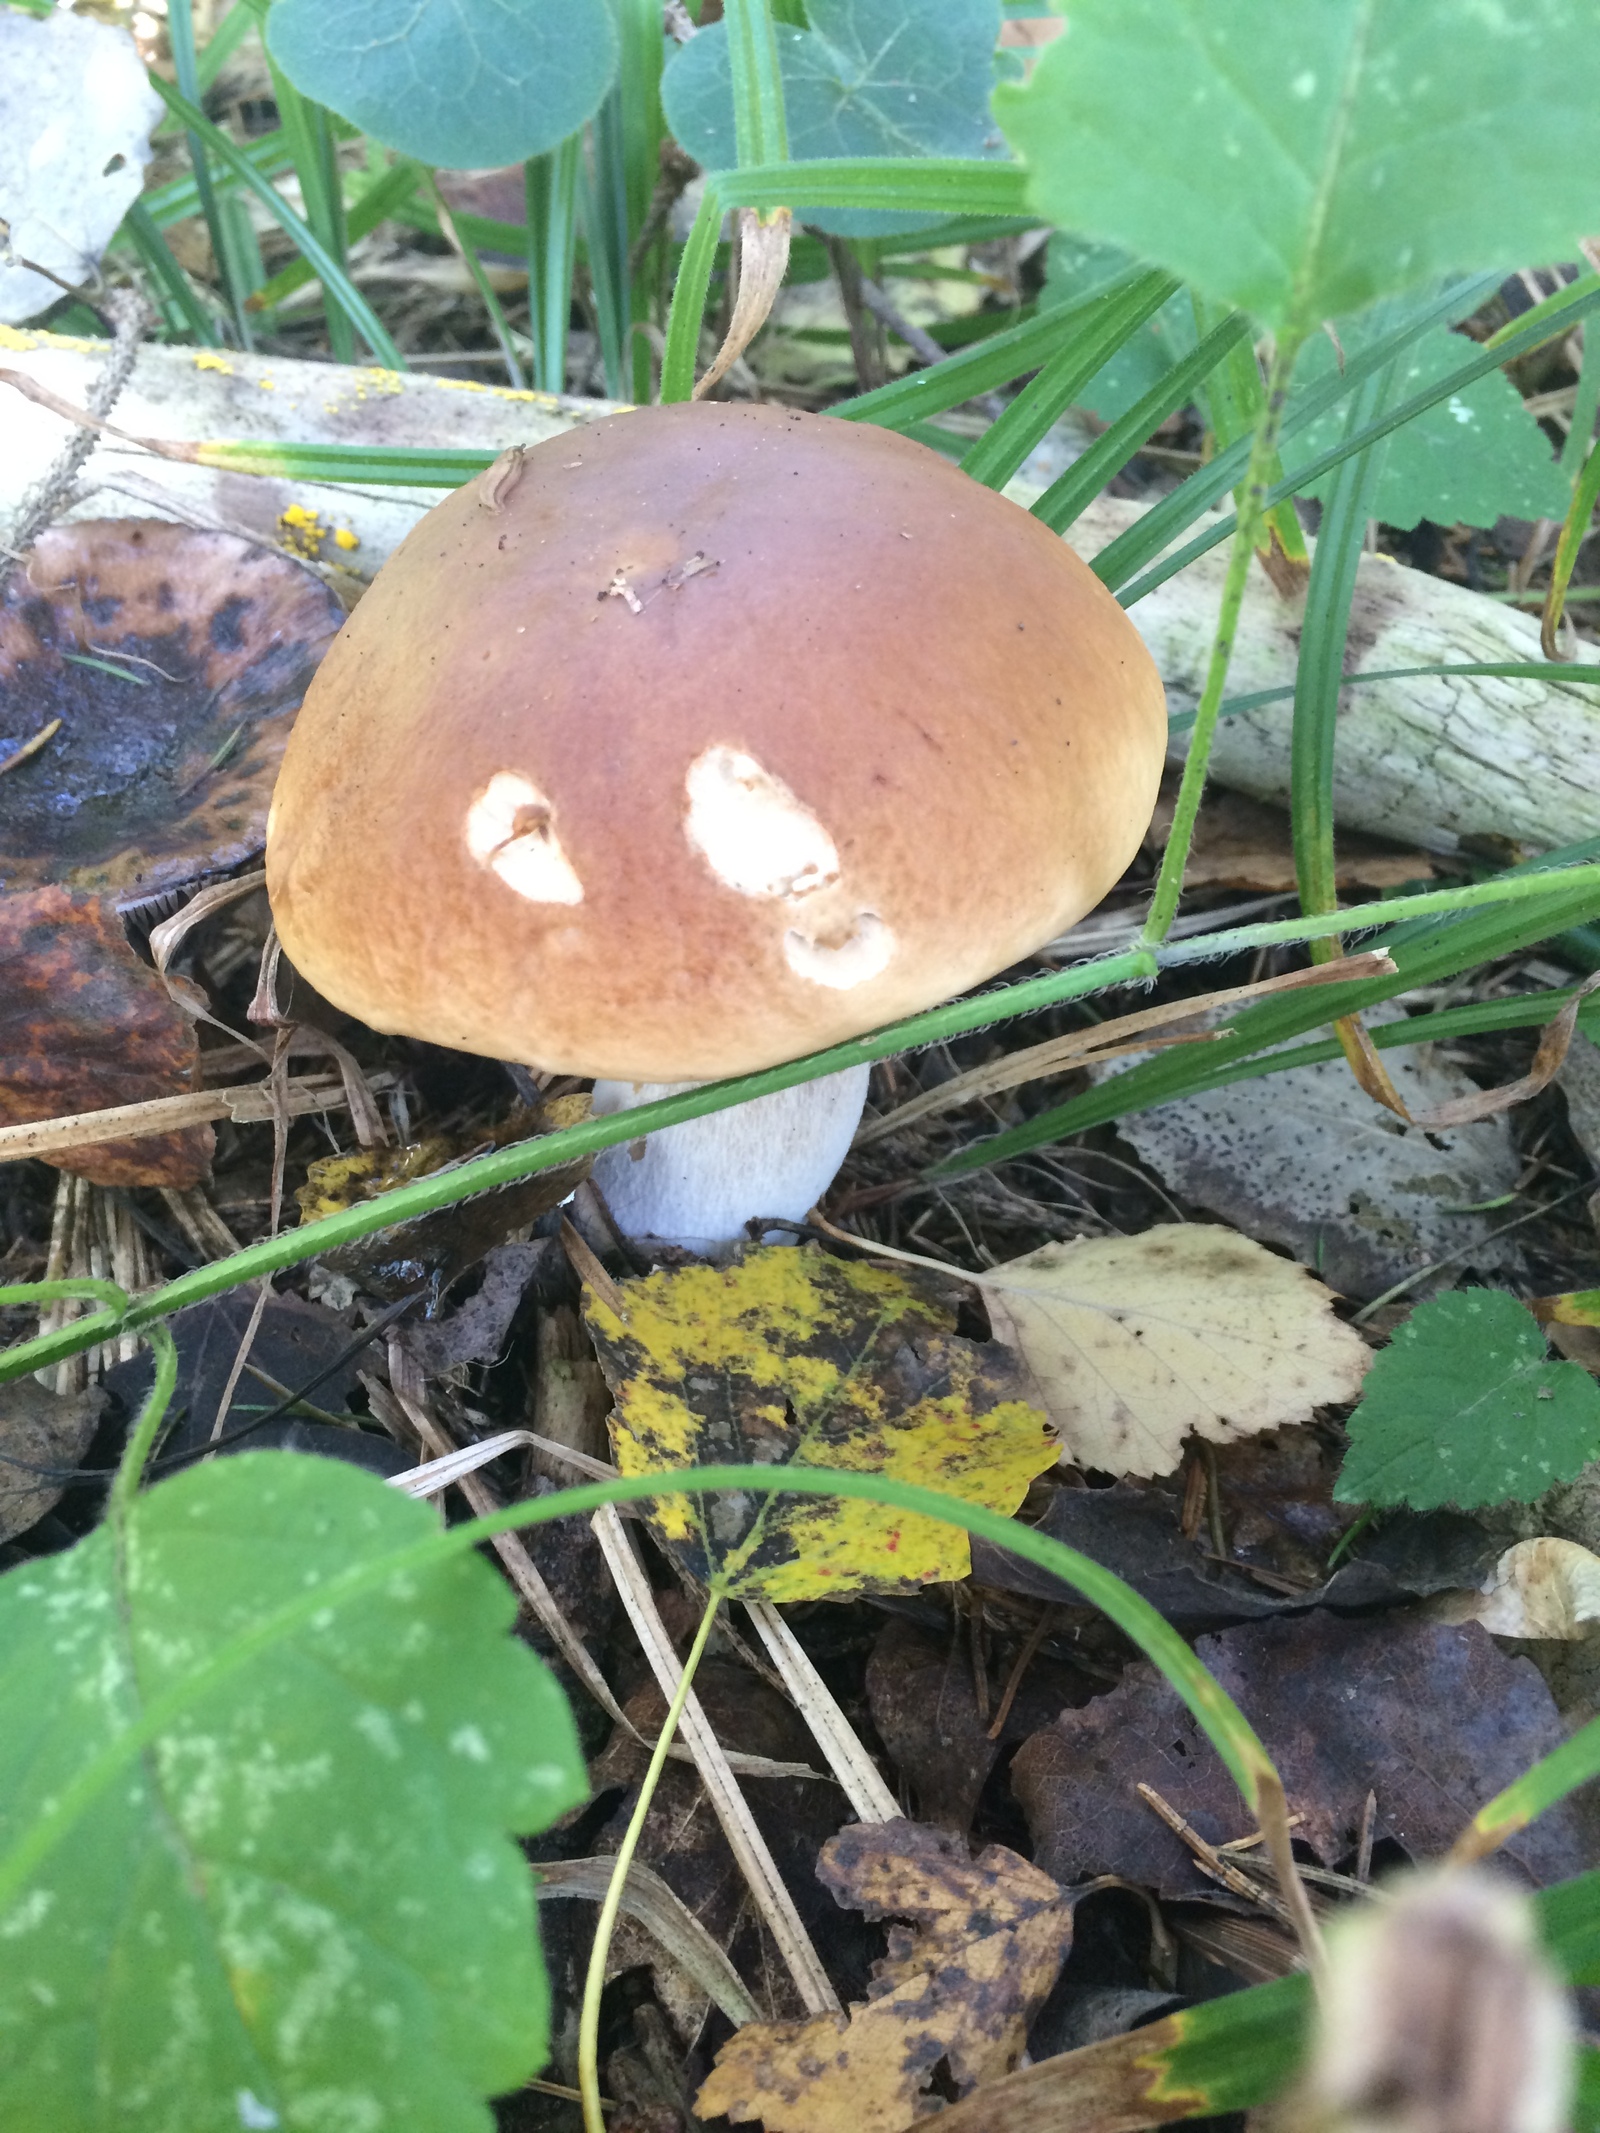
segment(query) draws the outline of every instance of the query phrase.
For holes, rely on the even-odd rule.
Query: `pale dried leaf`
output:
[[[1539,1536],[1514,1544],[1498,1560],[1471,1617],[1495,1634],[1514,1637],[1576,1641],[1587,1635],[1587,1625],[1600,1617],[1600,1558],[1577,1542],[1552,1536]]]
[[[1063,1460],[1113,1474],[1157,1475],[1174,1469],[1191,1434],[1221,1443],[1307,1419],[1315,1406],[1354,1398],[1371,1356],[1359,1335],[1332,1316],[1333,1294],[1306,1271],[1231,1231],[1208,1225],[1170,1224],[1127,1238],[1049,1244],[984,1276],[983,1291],[996,1335],[1016,1348],[1032,1381],[1031,1394],[1063,1436]]]

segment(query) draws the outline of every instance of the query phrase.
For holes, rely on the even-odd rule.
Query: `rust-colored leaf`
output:
[[[173,1001],[159,976],[136,956],[108,898],[49,885],[0,900],[0,1123],[27,1123],[91,1109],[186,1093],[193,1087],[199,1054],[194,1024]],[[202,1126],[160,1136],[104,1143],[60,1155],[56,1164],[102,1185],[157,1185],[183,1190],[207,1176],[214,1140],[211,1127]]]

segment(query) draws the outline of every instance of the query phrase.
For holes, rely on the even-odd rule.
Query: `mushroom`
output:
[[[379,574],[319,670],[289,741],[268,824],[268,889],[285,950],[314,986],[373,1027],[558,1072],[600,1077],[599,1104],[616,1106],[614,1084],[681,1084],[760,1069],[924,1008],[1020,960],[1096,904],[1134,856],[1156,798],[1167,730],[1161,681],[1132,624],[1088,568],[1040,522],[921,446],[880,428],[763,405],[700,403],[634,410],[506,456],[427,515]],[[832,1170],[796,1174],[785,1197],[760,1169],[763,1132],[753,1107],[654,1137],[741,1135],[745,1214],[799,1216],[820,1194]],[[656,1166],[620,1148],[599,1172],[636,1231],[704,1242],[736,1233],[727,1204],[711,1222],[681,1205],[660,1219],[623,1181]],[[825,1080],[768,1102],[818,1112],[829,1164],[841,1159],[865,1090],[860,1070],[845,1091]],[[781,1136],[789,1159],[810,1130],[792,1122]]]

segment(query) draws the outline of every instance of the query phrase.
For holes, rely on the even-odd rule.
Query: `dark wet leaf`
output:
[[[1377,1793],[1377,1835],[1393,1838],[1417,1861],[1442,1855],[1481,1805],[1565,1737],[1551,1694],[1529,1660],[1507,1657],[1477,1625],[1445,1626],[1390,1619],[1350,1620],[1319,1611],[1201,1638],[1196,1651],[1254,1724],[1282,1776],[1300,1837],[1329,1867],[1353,1851],[1368,1790]],[[1213,1888],[1196,1870],[1187,1850],[1138,1796],[1137,1783],[1152,1785],[1213,1844],[1251,1833],[1231,1781],[1172,1692],[1150,1666],[1139,1662],[1113,1691],[1043,1729],[1021,1748],[1011,1771],[1044,1869],[1068,1884],[1110,1871],[1176,1896]],[[1551,1883],[1590,1864],[1600,1835],[1594,1807],[1581,1794],[1562,1803],[1509,1841],[1500,1856],[1535,1884]]]
[[[988,1713],[980,1714],[973,1679],[970,1643],[964,1629],[936,1644],[902,1619],[891,1618],[876,1640],[868,1666],[866,1687],[873,1721],[897,1774],[908,1785],[922,1820],[964,1837],[971,1827],[980,1795],[1001,1749],[988,1738]]]
[[[123,904],[245,861],[264,844],[266,811],[290,724],[319,661],[344,619],[337,599],[314,575],[272,551],[231,535],[200,532],[162,520],[80,521],[50,529],[0,586],[0,758],[60,718],[60,728],[39,751],[0,778],[0,890],[9,892],[55,882],[107,892]]]
[[[199,1054],[194,1022],[172,1000],[160,977],[136,956],[110,899],[60,886],[47,886],[0,898],[0,1122],[29,1123],[84,1111],[188,1093],[193,1086]],[[177,1132],[91,1146],[55,1157],[56,1165],[104,1185],[193,1186],[207,1176],[214,1140],[209,1125]],[[0,777],[0,809],[8,780]]]
[[[1228,1562],[1217,1562],[1204,1512],[1193,1539],[1182,1532],[1185,1474],[1139,1485],[1122,1481],[1109,1488],[1056,1488],[1035,1526],[1121,1576],[1177,1626],[1191,1633],[1302,1611],[1313,1603],[1349,1609],[1384,1604],[1475,1584],[1504,1544],[1476,1521],[1457,1514],[1399,1514],[1363,1530],[1329,1577],[1323,1570],[1352,1513],[1331,1501],[1336,1459],[1312,1431],[1292,1430],[1218,1449],[1215,1460]],[[978,1584],[1078,1606],[1076,1592],[1047,1573],[983,1542],[973,1543],[973,1573]]]
[[[343,1412],[367,1356],[358,1354],[342,1364],[337,1360],[352,1341],[352,1331],[333,1311],[291,1295],[273,1295],[263,1311],[219,1434],[231,1436],[279,1405],[282,1395],[320,1380],[305,1398],[325,1414]],[[166,1454],[197,1450],[212,1440],[220,1404],[257,1300],[253,1287],[231,1290],[178,1313],[168,1322],[178,1350],[178,1380],[168,1415],[173,1428],[162,1449]],[[365,1433],[332,1426],[302,1414],[286,1416],[241,1440],[249,1448],[321,1449],[325,1440],[350,1439],[349,1455],[360,1465],[373,1462],[356,1451]],[[153,1365],[147,1352],[109,1371],[105,1382],[133,1415],[150,1389]],[[385,1438],[372,1438],[373,1447],[394,1459],[379,1463],[379,1471],[396,1472],[413,1461]],[[317,1433],[309,1442],[288,1443],[285,1436],[312,1429]]]
[[[28,1377],[0,1386],[0,1545],[24,1533],[56,1506],[67,1482],[30,1468],[73,1470],[84,1456],[108,1397],[101,1387],[92,1387],[76,1395],[58,1395]]]

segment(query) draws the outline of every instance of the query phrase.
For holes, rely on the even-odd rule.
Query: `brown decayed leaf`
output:
[[[26,1378],[0,1386],[0,1544],[26,1532],[60,1501],[66,1483],[34,1468],[72,1469],[83,1459],[108,1396],[100,1386],[72,1396],[59,1395]]]
[[[54,885],[0,899],[0,1123],[26,1123],[91,1109],[187,1093],[193,1086],[199,1053],[194,1023],[173,1001],[161,979],[134,954],[110,900]],[[103,1143],[59,1155],[57,1165],[101,1185],[191,1187],[207,1176],[214,1142],[212,1128],[204,1126],[136,1140]]]
[[[877,1967],[870,1999],[844,2016],[823,2015],[804,2022],[746,2025],[723,2049],[696,2102],[700,2114],[760,2120],[771,2133],[894,2133],[935,2105],[928,2082],[942,2060],[961,2093],[1010,2071],[1021,2055],[1030,2021],[1055,1981],[1071,1939],[1071,1909],[1057,1885],[1003,1846],[991,1846],[973,1861],[958,1841],[914,1823],[900,1822],[849,1827],[825,1846],[818,1872],[841,1902],[876,1916],[912,1921],[889,1929],[890,1956]]]
[[[1282,1777],[1291,1811],[1302,1816],[1295,1833],[1330,1868],[1353,1851],[1368,1790],[1377,1795],[1377,1834],[1397,1840],[1415,1861],[1442,1855],[1483,1804],[1565,1736],[1551,1693],[1529,1660],[1505,1656],[1476,1624],[1446,1626],[1390,1616],[1352,1621],[1319,1611],[1201,1637],[1195,1651],[1255,1726]],[[1137,1783],[1149,1783],[1212,1844],[1248,1835],[1248,1818],[1228,1775],[1169,1685],[1143,1662],[1129,1668],[1117,1688],[1041,1730],[1019,1750],[1011,1772],[1043,1868],[1068,1885],[1111,1871],[1175,1897],[1208,1889],[1182,1843],[1136,1795]],[[1560,1803],[1510,1840],[1501,1855],[1530,1881],[1548,1884],[1592,1865],[1597,1823],[1595,1804],[1582,1795]]]
[[[50,529],[0,586],[0,734],[23,742],[57,717],[62,723],[47,745],[0,781],[0,888],[12,892],[57,881],[130,899],[239,864],[260,849],[278,760],[304,690],[343,618],[336,598],[314,576],[274,552],[232,535],[199,532],[164,520],[82,521]]]
[[[1222,1442],[1306,1419],[1314,1406],[1354,1398],[1371,1357],[1363,1340],[1332,1315],[1333,1294],[1306,1272],[1249,1240],[1214,1225],[1171,1224],[1132,1237],[1049,1245],[991,1271],[981,1283],[996,1335],[1019,1350],[1031,1378],[1031,1391],[1062,1434],[1064,1460],[1116,1475],[1166,1473],[1177,1465],[1190,1435]]]

